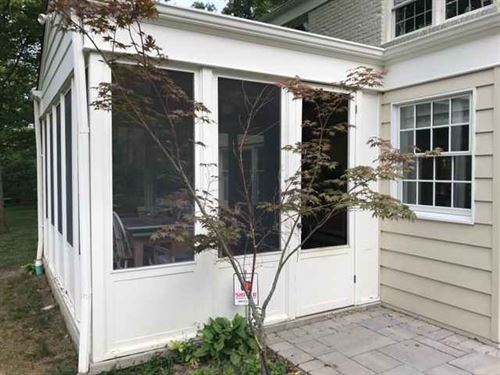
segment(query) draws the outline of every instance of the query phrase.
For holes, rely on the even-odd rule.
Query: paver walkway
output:
[[[464,375],[468,374],[489,375],[500,375],[500,350],[451,331],[381,306],[375,306],[363,310],[347,311],[272,328],[269,332],[269,343],[271,348],[309,374],[314,375],[327,375],[334,374],[357,375],[382,374],[387,375]]]

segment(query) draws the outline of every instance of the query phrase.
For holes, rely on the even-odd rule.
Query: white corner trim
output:
[[[266,44],[271,43],[280,47],[296,50],[305,50],[316,53],[332,55],[336,57],[346,56],[370,61],[381,64],[384,52],[383,48],[363,44],[317,34],[309,33],[271,24],[238,18],[231,16],[216,14],[188,8],[158,4],[159,17],[156,22],[160,24],[174,25],[178,27],[221,35],[227,38],[245,40]]]

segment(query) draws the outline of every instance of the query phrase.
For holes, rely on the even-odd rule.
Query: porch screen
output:
[[[61,105],[59,104],[56,108],[55,128],[56,134],[56,169],[56,175],[57,181],[56,185],[57,189],[57,225],[59,233],[62,234],[63,230],[63,218],[62,195],[62,139],[61,135],[62,131],[61,126]]]
[[[113,211],[114,269],[149,266],[189,261],[195,259],[190,240],[193,234],[193,225],[183,225],[184,240],[179,240],[166,234],[167,228],[180,227],[185,218],[192,215],[194,204],[186,191],[179,174],[161,150],[162,146],[169,152],[179,156],[182,167],[191,183],[194,178],[194,147],[193,142],[194,122],[192,117],[179,115],[192,109],[194,77],[192,73],[165,70],[164,75],[170,81],[155,80],[145,76],[139,77],[131,67],[115,68],[113,78],[118,87],[122,87],[131,96],[125,99],[121,93],[113,98]],[[180,91],[185,98],[178,101]],[[154,140],[159,139],[161,146]]]
[[[313,249],[344,245],[348,244],[348,217],[347,210],[343,210],[321,225],[328,213],[322,211],[318,214],[301,218],[302,229],[301,233],[303,244],[302,249]],[[319,179],[317,189],[328,188],[333,188],[332,184],[323,186],[321,181],[335,180],[342,176],[348,167],[348,136],[347,132],[338,131],[330,138],[330,159],[338,164],[334,170],[323,170]],[[303,127],[302,134],[302,142],[309,142],[313,139],[314,127],[319,126],[318,115],[315,105],[313,103],[304,101],[303,106],[303,123],[309,122],[312,127]],[[346,110],[332,115],[327,120],[322,123],[330,129],[339,126],[346,125],[348,121],[348,114]],[[346,190],[345,186],[339,186],[338,189],[342,191]],[[302,168],[308,168],[307,164],[303,162]],[[348,108],[348,103],[345,103],[345,108]]]
[[[281,115],[280,90],[277,86],[261,83],[222,78],[218,80],[219,140],[219,194],[220,204],[234,213],[239,212],[237,216],[248,234],[249,223],[253,223],[257,231],[256,242],[260,242],[264,245],[259,247],[260,251],[270,252],[279,250],[280,213],[262,209],[264,203],[276,203],[280,196],[280,156],[281,150],[280,131]],[[239,255],[253,253],[252,241],[246,236],[242,234],[237,245],[233,246],[232,252]]]

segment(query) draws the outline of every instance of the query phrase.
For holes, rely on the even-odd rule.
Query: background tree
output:
[[[227,4],[222,11],[223,14],[231,15],[242,18],[251,19],[257,19],[271,12],[275,8],[280,5],[287,1],[285,0],[229,0]]]
[[[35,86],[37,77],[38,59],[41,45],[42,29],[36,20],[38,15],[42,10],[42,0],[0,0],[0,66],[0,232],[6,230],[4,207],[4,192],[14,199],[33,199],[36,187],[36,177],[34,143],[34,130],[30,126],[33,122],[32,102],[30,96],[31,88]],[[21,189],[25,190],[19,195]]]
[[[195,1],[191,6],[192,8],[204,10],[211,12],[216,12],[217,10],[216,6],[213,3],[200,1]]]
[[[49,9],[61,17],[53,17],[62,30],[81,33],[91,41],[104,62],[111,69],[112,81],[99,84],[97,100],[91,104],[95,110],[111,111],[127,120],[128,124],[142,128],[163,156],[165,172],[174,173],[183,186],[183,192],[170,200],[179,207],[177,221],[164,226],[150,237],[154,241],[168,240],[190,245],[196,252],[215,251],[231,266],[249,302],[249,326],[259,350],[262,374],[269,375],[264,324],[268,308],[287,263],[300,251],[305,242],[335,216],[352,209],[370,211],[374,217],[385,219],[410,219],[414,216],[410,209],[391,197],[377,192],[379,181],[399,179],[413,157],[392,148],[388,142],[378,139],[371,140],[370,145],[378,150],[378,156],[370,166],[358,166],[336,175],[331,174],[339,166],[332,152],[335,137],[348,131],[350,124],[330,121],[338,114],[346,112],[350,102],[358,91],[379,86],[383,75],[372,69],[360,68],[347,73],[344,81],[330,84],[330,90],[316,89],[298,79],[268,85],[251,95],[243,87],[244,109],[231,124],[239,130],[227,147],[235,161],[239,191],[237,202],[232,204],[219,197],[211,186],[219,185],[219,165],[201,164],[208,177],[207,186],[199,191],[194,184],[192,163],[185,157],[192,147],[206,147],[204,143],[186,140],[186,124],[209,127],[213,123],[209,111],[204,105],[191,99],[161,67],[168,67],[168,60],[152,36],[146,33],[141,21],[154,19],[157,15],[154,0],[110,0],[105,3],[88,0],[53,0]],[[283,185],[279,182],[275,190],[263,198],[257,191],[255,171],[249,167],[246,153],[263,134],[273,129],[279,130],[279,121],[263,122],[260,114],[273,99],[273,92],[284,90],[311,106],[313,116],[301,125],[309,135],[307,140],[282,147],[291,157],[302,161],[301,165],[287,176]],[[279,255],[270,290],[258,304],[247,285],[253,285],[260,254],[270,249]],[[303,219],[312,218],[306,237],[299,235]],[[95,38],[108,42],[104,52]],[[129,64],[117,64],[117,58],[128,59]],[[128,35],[125,40],[116,40],[117,34]],[[193,233],[194,226],[200,227],[201,231]],[[147,96],[140,88],[147,87]],[[250,10],[254,17],[256,8]]]

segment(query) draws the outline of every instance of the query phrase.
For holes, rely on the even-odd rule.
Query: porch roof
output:
[[[181,28],[206,32],[229,38],[255,42],[310,53],[333,56],[340,58],[353,59],[366,63],[380,65],[383,60],[384,49],[372,46],[317,34],[309,33],[258,21],[248,20],[226,15],[217,14],[195,9],[163,4],[158,4],[157,8],[159,13],[159,23],[174,24]]]

